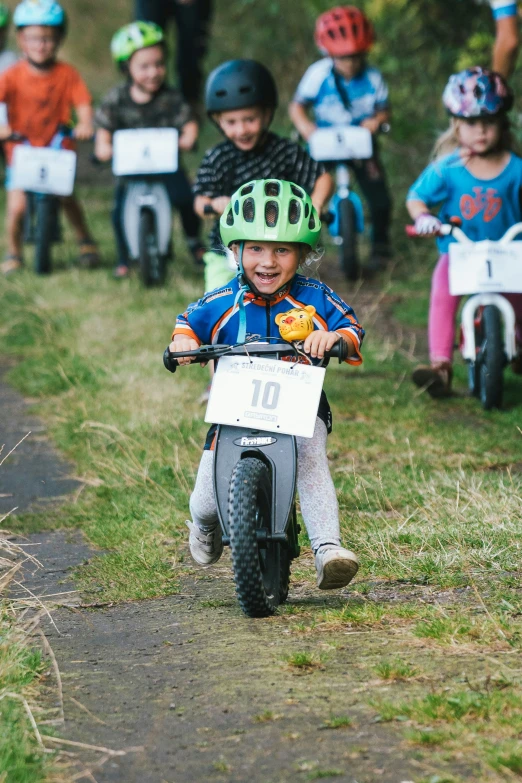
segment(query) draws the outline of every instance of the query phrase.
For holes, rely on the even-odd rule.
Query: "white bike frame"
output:
[[[475,324],[476,312],[482,307],[493,305],[499,309],[504,325],[504,348],[507,360],[511,361],[516,355],[515,325],[516,321],[514,309],[509,301],[500,293],[483,293],[470,296],[463,307],[461,315],[461,322],[463,338],[462,355],[465,360],[472,362],[476,362]],[[452,235],[458,242],[472,244],[472,242],[460,228],[447,224],[443,224],[440,231],[441,235]],[[522,223],[517,223],[508,229],[504,236],[499,240],[499,244],[506,244],[514,240],[516,236],[522,232]]]

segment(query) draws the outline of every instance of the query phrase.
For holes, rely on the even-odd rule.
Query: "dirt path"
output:
[[[44,617],[41,625],[53,650],[61,674],[65,723],[57,728],[59,735],[67,740],[107,748],[115,753],[65,746],[76,753],[74,772],[85,770],[85,780],[125,783],[180,783],[211,780],[269,783],[322,779],[361,783],[404,783],[437,772],[404,743],[397,726],[375,722],[375,712],[368,704],[368,680],[378,662],[395,652],[393,637],[373,630],[339,631],[310,636],[287,618],[247,621],[237,607],[228,557],[216,568],[185,573],[179,594],[163,599],[105,607],[84,604],[69,571],[93,555],[80,532],[61,531],[31,535],[24,543],[42,564],[42,568],[27,567],[22,588],[13,595],[34,594],[52,608],[52,622]],[[3,508],[42,508],[41,501],[73,491],[78,484],[70,478],[71,470],[45,440],[41,423],[27,412],[27,403],[4,383],[0,381],[0,405],[3,411],[0,441],[6,443],[4,454],[30,430],[39,434],[24,441],[4,465],[0,474]],[[323,595],[294,580],[289,599],[290,607],[334,607],[362,600],[347,591],[340,595]],[[289,664],[288,658],[297,653],[313,653],[318,665],[304,670]],[[419,648],[414,652],[426,671],[434,666],[432,650]],[[368,310],[375,305],[371,294],[358,293],[359,304]],[[49,707],[55,706],[60,685],[53,679]],[[398,686],[383,684],[381,693]],[[332,728],[336,720],[350,724]]]

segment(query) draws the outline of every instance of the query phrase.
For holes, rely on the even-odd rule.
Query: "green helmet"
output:
[[[10,11],[8,7],[2,3],[0,3],[0,29],[5,27],[9,24],[10,18]]]
[[[314,248],[318,242],[321,225],[317,211],[313,206],[310,198],[302,188],[289,181],[273,179],[251,181],[240,187],[232,197],[230,205],[220,217],[220,231],[223,242],[227,246],[236,241],[246,240],[294,242],[306,244]]]
[[[113,59],[116,63],[124,63],[128,61],[135,52],[148,47],[164,43],[163,29],[156,24],[151,22],[138,21],[126,25],[119,29],[114,35],[111,41],[111,52]]]

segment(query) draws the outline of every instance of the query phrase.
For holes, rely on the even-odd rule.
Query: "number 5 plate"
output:
[[[449,247],[450,262],[449,275],[450,295],[458,295],[484,293],[518,293],[522,292],[522,241],[504,243],[485,240],[471,244],[465,243],[452,243]]]
[[[209,401],[205,417],[206,422],[248,427],[273,432],[279,432],[309,438],[313,435],[325,372],[324,368],[271,359],[240,357],[223,357],[219,361],[212,385]]]

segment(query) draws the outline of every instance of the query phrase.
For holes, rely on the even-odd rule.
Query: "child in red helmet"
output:
[[[352,125],[364,127],[376,134],[382,124],[388,122],[390,116],[387,87],[380,72],[367,64],[366,56],[374,41],[373,27],[364,13],[355,6],[340,6],[324,13],[317,19],[315,31],[316,44],[325,57],[309,67],[300,82],[289,109],[290,117],[302,137],[307,140],[318,127]],[[383,168],[376,153],[371,159],[353,162],[354,173],[370,208],[373,231],[373,248],[370,266],[374,272],[383,267],[391,254],[389,242],[389,227],[391,216],[391,200]],[[311,108],[314,120],[308,115]]]

